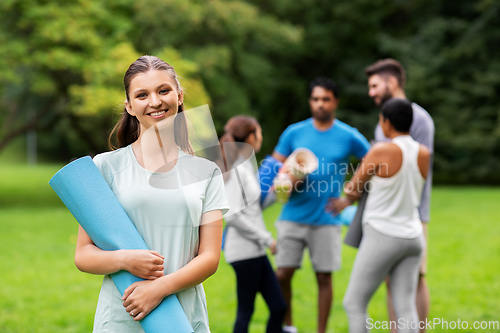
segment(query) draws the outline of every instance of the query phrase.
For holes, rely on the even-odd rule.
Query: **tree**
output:
[[[273,83],[271,79],[260,80],[259,75],[266,69],[273,69],[270,56],[287,45],[300,41],[300,31],[269,16],[260,16],[256,7],[241,1],[148,1],[116,0],[103,3],[95,0],[61,1],[11,0],[0,3],[0,40],[4,46],[0,52],[0,81],[1,105],[7,111],[0,120],[3,124],[0,134],[0,150],[14,138],[29,129],[35,128],[50,134],[42,137],[41,143],[64,158],[105,150],[105,136],[113,121],[110,113],[123,103],[124,97],[121,79],[128,65],[141,54],[155,54],[172,63],[183,78],[182,82],[188,94],[187,107],[213,102],[212,109],[219,126],[231,115],[238,112],[257,114],[249,101],[255,97],[250,91],[266,91]],[[29,112],[36,114],[30,121],[26,120]]]

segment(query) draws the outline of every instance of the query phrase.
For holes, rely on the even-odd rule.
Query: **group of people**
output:
[[[428,315],[430,299],[426,279],[426,244],[431,184],[434,125],[431,116],[418,105],[407,100],[404,89],[405,70],[397,60],[383,59],[366,68],[370,96],[381,109],[373,146],[354,128],[337,119],[334,114],[339,102],[339,88],[333,80],[322,77],[314,79],[309,85],[309,104],[312,117],[288,127],[282,134],[272,156],[282,163],[298,148],[307,148],[315,154],[319,162],[317,170],[302,180],[296,179],[290,174],[292,192],[276,223],[278,239],[274,241],[264,225],[260,208],[257,202],[226,220],[229,226],[225,248],[227,261],[234,267],[237,277],[238,309],[234,332],[246,332],[252,314],[255,295],[260,290],[269,307],[270,315],[267,332],[281,332],[276,318],[283,317],[283,331],[293,333],[298,331],[293,325],[291,281],[296,270],[301,267],[304,248],[308,250],[315,274],[318,288],[318,332],[325,333],[333,299],[332,274],[341,268],[341,221],[339,213],[358,199],[370,180],[371,186],[362,217],[363,235],[344,300],[351,332],[367,332],[367,303],[380,284],[386,280],[391,328],[394,332],[415,332]],[[261,130],[255,118],[236,116],[229,121],[225,131],[234,141],[252,143],[258,140],[257,153],[262,140]],[[246,191],[259,191],[251,165],[247,163],[245,175],[229,181],[228,194],[233,198],[239,198],[238,185]],[[341,196],[345,178],[341,165],[348,165],[351,155],[362,161],[355,174],[345,188],[345,197]],[[272,273],[265,252],[266,245],[276,257],[276,277]],[[280,289],[286,304],[285,311],[279,293]]]
[[[429,306],[429,292],[425,281],[426,267],[425,255],[430,194],[434,127],[431,116],[418,105],[407,100],[404,92],[405,72],[400,63],[392,59],[381,60],[366,68],[370,96],[381,109],[373,147],[356,129],[337,119],[334,114],[339,102],[339,88],[331,79],[320,77],[309,83],[309,101],[312,117],[288,127],[282,134],[272,156],[282,163],[296,148],[307,148],[318,157],[318,169],[301,180],[291,177],[293,184],[288,202],[284,206],[276,224],[277,241],[266,228],[258,198],[261,190],[249,156],[261,148],[263,133],[257,120],[247,116],[235,116],[228,121],[221,139],[222,155],[217,164],[196,156],[190,142],[183,102],[184,95],[173,67],[157,57],[143,56],[130,65],[124,77],[126,100],[122,116],[111,135],[117,143],[112,151],[94,156],[94,162],[150,249],[110,251],[100,250],[80,226],[75,256],[76,267],[85,272],[105,275],[98,302],[93,332],[143,332],[139,323],[168,295],[175,294],[195,332],[210,332],[202,282],[216,271],[221,251],[223,216],[228,210],[224,250],[225,257],[236,273],[238,306],[234,332],[247,332],[253,311],[256,294],[261,293],[270,310],[267,332],[297,332],[292,319],[292,277],[301,266],[304,249],[308,249],[318,285],[318,332],[325,333],[333,299],[333,272],[341,268],[341,224],[339,213],[358,199],[368,180],[372,183],[363,215],[363,235],[344,300],[351,332],[366,332],[367,303],[381,282],[387,281],[389,314],[393,321],[417,322],[427,317]],[[145,280],[133,284],[121,295],[108,275],[124,269]],[[362,161],[344,192],[345,173],[339,171],[339,164],[349,163],[351,155]],[[266,255],[267,247],[276,257],[277,272],[273,269]],[[414,326],[396,327],[401,332],[415,332]]]

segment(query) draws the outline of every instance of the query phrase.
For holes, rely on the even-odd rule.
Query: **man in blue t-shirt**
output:
[[[307,148],[317,156],[319,164],[316,171],[306,176],[304,180],[295,182],[288,203],[284,206],[276,226],[278,231],[278,239],[276,263],[278,267],[277,275],[288,306],[284,328],[285,332],[297,332],[292,325],[291,304],[291,280],[296,269],[300,269],[304,247],[308,248],[318,284],[318,333],[325,332],[332,301],[332,272],[340,269],[341,255],[341,220],[329,211],[329,199],[339,197],[342,192],[345,176],[349,172],[350,156],[354,156],[360,159],[366,154],[370,146],[366,138],[354,128],[336,119],[335,114],[338,104],[338,87],[331,79],[320,77],[310,83],[310,96],[309,101],[312,118],[291,125],[283,132],[273,153],[273,157],[283,162],[297,148]]]

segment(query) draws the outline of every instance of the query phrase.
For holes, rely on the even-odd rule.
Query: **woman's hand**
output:
[[[269,247],[270,250],[272,255],[275,255],[277,252],[277,244],[276,240],[275,241],[274,239]]]
[[[153,280],[158,278],[164,276],[164,257],[159,254],[158,252],[149,250],[121,250],[120,253],[123,269],[138,277],[148,280]]]
[[[155,251],[145,250],[127,250],[105,251],[97,247],[82,227],[80,225],[79,229],[75,255],[75,264],[81,271],[90,273],[103,275],[115,273],[121,270],[125,270],[141,278],[150,280],[155,279],[164,275],[163,270],[164,257]]]
[[[145,317],[154,309],[158,306],[165,296],[160,293],[157,285],[155,285],[155,281],[141,281],[133,284],[126,289],[122,298],[123,302],[123,305],[136,322]]]
[[[347,183],[344,189],[344,191],[348,199],[349,199],[353,202],[359,199],[361,195],[361,193],[359,190],[359,186],[355,186],[355,184],[351,181]]]
[[[353,204],[352,200],[348,198],[328,198],[328,202],[325,206],[325,210],[327,213],[331,213],[336,215],[341,213],[345,208]]]

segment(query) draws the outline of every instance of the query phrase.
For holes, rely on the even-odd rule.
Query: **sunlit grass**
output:
[[[46,165],[35,167],[4,165],[0,164],[0,254],[0,294],[2,298],[0,313],[0,332],[90,332],[102,277],[79,272],[74,265],[73,257],[78,225],[47,183],[61,165]],[[500,200],[500,188],[438,188],[433,191],[432,208],[432,221],[430,225],[430,251],[428,279],[432,298],[431,318],[442,318],[449,321],[468,320],[471,326],[474,321],[498,320],[500,281],[497,277],[500,264],[500,249],[497,205]],[[205,282],[212,333],[231,332],[236,313],[235,276],[231,267],[222,259],[218,272]],[[316,282],[310,263],[306,254],[303,268],[297,272],[293,281],[294,299],[293,303],[295,323],[301,333],[316,332]],[[341,304],[356,251],[344,245],[342,270],[334,274],[335,298],[329,326],[329,332],[347,332],[347,318]],[[258,297],[251,328],[252,333],[264,332],[268,313],[262,298]],[[380,288],[370,305],[369,312],[373,320],[386,320],[384,288]],[[275,233],[273,225],[279,213],[279,205],[265,211],[267,227]]]

